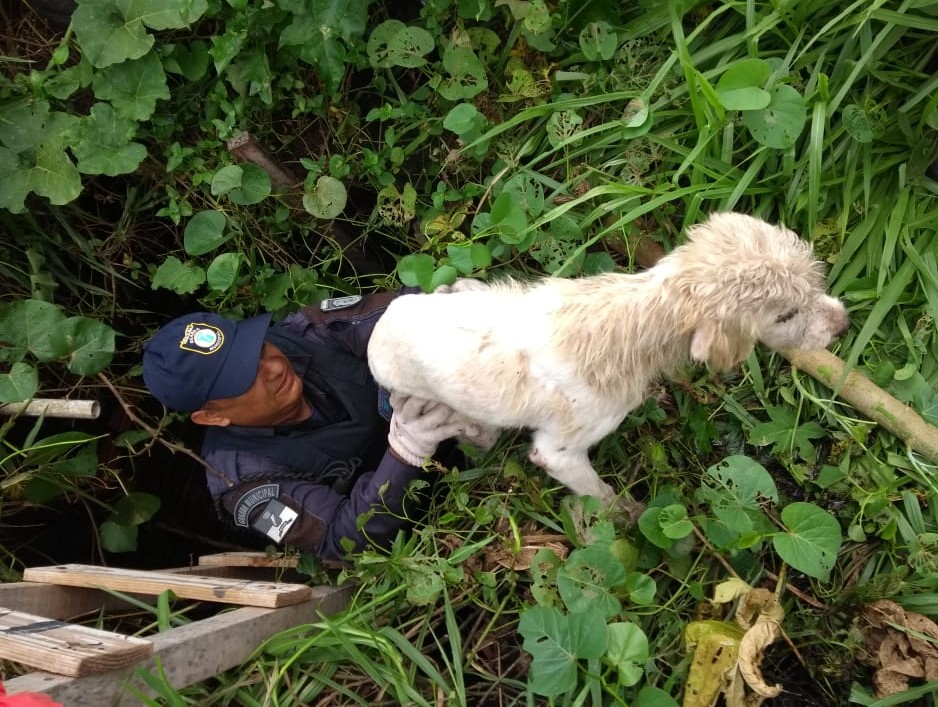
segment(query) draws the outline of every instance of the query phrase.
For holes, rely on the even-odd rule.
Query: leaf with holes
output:
[[[553,112],[548,120],[547,127],[547,132],[548,140],[552,147],[556,148],[574,141],[581,130],[583,119],[579,114],[571,110],[562,110]]]
[[[774,534],[773,539],[773,546],[780,557],[792,567],[810,576],[823,580],[827,580],[836,560],[842,541],[840,523],[830,514],[812,503],[796,502],[785,507],[781,513],[781,519],[787,532]]]
[[[721,462],[708,468],[696,493],[698,500],[708,504],[716,517],[732,530],[740,534],[750,533],[758,527],[763,527],[768,523],[759,509],[761,501],[766,500],[778,503],[778,493],[773,479],[764,467],[748,457],[740,455],[732,455]]]
[[[442,60],[442,65],[446,75],[436,89],[447,100],[457,101],[471,98],[485,90],[488,86],[485,67],[474,52],[469,47],[451,46],[445,50]]]
[[[742,110],[742,120],[755,140],[760,143],[769,147],[782,150],[792,147],[800,135],[807,121],[807,109],[803,98],[795,89],[787,85],[783,84],[775,87],[771,94],[770,104],[760,110]]]
[[[432,34],[420,27],[408,26],[398,20],[390,19],[378,25],[372,33],[367,45],[367,51],[371,65],[375,68],[389,68],[395,66],[414,68],[426,65],[425,56],[434,50],[435,44]]]
[[[579,45],[586,59],[590,61],[603,60],[608,60],[612,58],[618,45],[617,36],[612,26],[602,20],[588,23],[579,34]]]
[[[621,603],[613,592],[627,580],[627,574],[617,557],[605,548],[597,546],[591,546],[573,551],[558,572],[557,581],[558,590],[565,605],[572,613],[583,612],[592,612],[607,618],[621,610]]]
[[[328,175],[324,175],[319,177],[314,188],[303,195],[303,206],[312,215],[321,219],[333,219],[341,214],[347,204],[347,191],[342,182]]]

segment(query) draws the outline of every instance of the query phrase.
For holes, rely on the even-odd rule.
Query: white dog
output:
[[[588,449],[617,427],[631,410],[643,402],[651,383],[690,358],[724,371],[747,357],[758,340],[773,348],[824,348],[849,326],[843,303],[825,294],[825,278],[810,246],[791,231],[742,214],[718,213],[688,231],[687,242],[641,274],[606,274],[575,279],[545,278],[529,284],[459,282],[448,294],[404,295],[393,301],[375,327],[367,351],[374,379],[391,391],[442,402],[481,425],[497,428],[527,428],[534,431],[530,459],[577,494],[595,496],[611,507],[618,494],[598,477],[588,458]]]

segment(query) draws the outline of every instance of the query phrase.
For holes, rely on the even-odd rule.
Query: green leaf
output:
[[[13,363],[8,372],[0,372],[0,403],[12,403],[25,401],[34,397],[38,389],[38,373],[35,367],[22,361],[18,361]]]
[[[643,607],[652,603],[656,594],[657,586],[653,578],[641,572],[634,571],[629,573],[624,584],[624,588],[628,594],[630,601]]]
[[[460,103],[449,110],[443,121],[443,127],[458,135],[462,135],[476,128],[480,119],[484,120],[484,116],[479,112],[473,104],[469,103]]]
[[[188,222],[184,231],[184,248],[186,253],[193,256],[199,256],[210,252],[229,240],[231,236],[224,233],[227,222],[225,215],[219,211],[199,211]]]
[[[793,146],[802,132],[807,119],[807,108],[801,95],[791,86],[780,84],[773,89],[769,105],[761,110],[742,110],[742,120],[756,141],[771,148],[783,150]]]
[[[428,254],[410,254],[401,258],[397,267],[397,274],[403,284],[409,286],[418,286],[427,292],[431,291],[431,284],[436,265],[434,259]]]
[[[171,98],[162,64],[155,52],[150,52],[138,59],[117,64],[96,72],[92,86],[96,98],[110,101],[119,116],[139,121],[147,120],[154,114],[157,100],[165,100]]]
[[[446,99],[454,101],[465,100],[475,96],[488,88],[488,83],[484,66],[472,49],[460,46],[449,46],[443,53],[442,66],[447,75],[436,89]]]
[[[368,41],[367,51],[371,65],[375,68],[389,68],[395,66],[414,68],[426,65],[425,56],[435,49],[435,42],[432,34],[421,27],[410,27],[397,20],[391,19],[383,22],[376,27]]]
[[[225,291],[232,287],[237,280],[241,263],[243,259],[243,255],[239,253],[230,252],[221,254],[215,258],[209,266],[206,272],[206,281],[210,289],[217,291]]]
[[[752,532],[764,519],[759,508],[760,502],[766,499],[778,504],[778,494],[776,486],[770,474],[760,464],[746,456],[732,455],[721,462],[708,468],[697,491],[697,498],[703,502],[709,504],[715,516],[727,526],[737,533],[742,534]]]
[[[646,686],[640,689],[633,707],[679,707],[678,703],[665,691],[656,687]]]
[[[480,243],[447,244],[447,255],[451,265],[463,275],[469,275],[478,269],[483,269],[491,265],[491,255],[488,249]]]
[[[49,110],[49,104],[44,101],[20,101],[3,107],[0,114],[0,148],[0,205],[15,213],[22,212],[27,194],[34,192],[49,199],[51,203],[58,205],[68,203],[77,197],[81,190],[80,174],[67,153],[70,140],[70,130],[79,123],[76,116]]]
[[[147,156],[147,150],[143,145],[132,141],[137,131],[137,124],[131,120],[117,116],[109,103],[96,103],[91,109],[90,115],[82,119],[75,133],[75,139],[70,148],[77,159],[79,171],[88,174],[103,174],[111,176],[133,172]]]
[[[27,350],[40,361],[52,361],[65,356],[70,352],[64,333],[64,324],[66,317],[56,305],[39,300],[27,299],[14,301],[0,311],[0,341]]]
[[[127,60],[139,58],[149,51],[155,39],[146,31],[146,27],[157,30],[183,28],[200,18],[207,8],[207,0],[80,0],[72,16],[72,24],[83,52],[95,66],[101,68]]]
[[[503,191],[493,203],[490,216],[492,225],[497,227],[499,238],[507,244],[516,244],[521,242],[528,224],[523,204],[509,191]]]
[[[137,526],[121,526],[109,520],[102,523],[99,530],[102,546],[109,552],[117,553],[124,552],[131,552],[137,550]]]
[[[158,268],[152,279],[151,289],[165,288],[180,294],[189,294],[195,291],[200,286],[205,283],[206,278],[205,271],[199,266],[189,263],[184,263],[174,256],[168,256]]]
[[[333,219],[341,214],[347,204],[347,194],[346,189],[342,182],[328,175],[324,175],[319,177],[314,188],[303,196],[303,206],[310,214],[321,219]]]
[[[334,95],[338,92],[345,69],[347,51],[342,41],[358,38],[365,30],[367,18],[367,2],[363,0],[314,0],[310,2],[280,2],[281,7],[289,7],[294,17],[292,22],[280,35],[280,46],[298,46],[301,59],[314,66],[320,74],[330,95]]]
[[[115,330],[102,321],[76,315],[65,320],[63,324],[63,330],[70,349],[68,369],[78,375],[93,375],[105,369],[111,362],[115,349]]]
[[[591,612],[604,617],[612,616],[621,610],[621,604],[618,598],[613,594],[613,590],[625,582],[627,575],[618,558],[605,548],[597,546],[590,546],[572,551],[558,573],[557,586],[562,600],[571,613],[584,612]]]
[[[769,105],[772,99],[771,94],[763,88],[768,81],[771,74],[771,66],[762,59],[750,58],[735,61],[729,64],[715,86],[716,92],[723,107],[728,110],[757,110],[765,108]]]
[[[260,202],[271,193],[271,181],[269,175],[261,168],[253,164],[229,165],[222,168],[214,175],[211,186],[211,193],[216,196],[225,195],[234,203],[240,205],[252,205]]]
[[[827,434],[823,428],[816,422],[799,423],[795,411],[787,407],[775,406],[767,406],[766,411],[771,419],[771,422],[765,422],[754,425],[748,436],[751,443],[758,446],[765,446],[771,443],[773,453],[787,452],[795,448],[802,459],[810,459],[814,457],[815,451],[811,439],[824,438]]]
[[[644,671],[644,666],[649,658],[649,647],[647,637],[638,625],[632,623],[618,622],[607,625],[607,646],[603,660],[616,668],[620,685],[629,686],[637,684],[641,678]]]
[[[773,544],[776,551],[783,560],[794,568],[810,576],[826,581],[834,565],[842,542],[840,524],[831,514],[813,504],[801,502],[795,502],[785,507],[781,513],[781,519],[788,533],[778,533],[773,536]]]
[[[552,113],[547,123],[547,132],[548,140],[552,147],[558,148],[565,144],[572,142],[581,131],[581,127],[583,123],[583,119],[579,114],[572,110],[560,110]]]
[[[579,34],[579,45],[587,61],[608,60],[612,58],[618,45],[617,36],[612,26],[603,21],[594,21],[586,25]]]
[[[844,127],[850,136],[859,143],[867,144],[873,142],[875,135],[872,121],[865,111],[859,106],[855,104],[847,104],[842,111],[842,119]]]
[[[523,638],[523,649],[533,656],[529,672],[529,686],[533,693],[545,696],[559,695],[572,690],[576,686],[577,661],[581,659],[594,660],[603,657],[607,644],[607,628],[603,617],[593,611],[566,615],[555,608],[536,605],[525,610],[518,623],[518,632]]]
[[[114,506],[111,520],[122,526],[135,526],[150,520],[160,508],[161,503],[159,498],[148,493],[140,492],[131,492],[119,500]]]

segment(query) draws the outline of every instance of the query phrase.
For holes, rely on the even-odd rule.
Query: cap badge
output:
[[[224,340],[224,333],[218,328],[208,324],[197,322],[192,322],[187,325],[179,345],[181,349],[188,351],[205,355],[213,354],[222,347]]]

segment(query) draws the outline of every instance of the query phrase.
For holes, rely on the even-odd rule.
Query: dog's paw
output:
[[[615,525],[626,528],[630,528],[636,526],[640,517],[646,509],[645,504],[620,495],[610,507],[609,516]]]
[[[499,439],[501,432],[498,428],[481,425],[474,423],[474,429],[470,430],[473,434],[466,433],[457,437],[457,441],[469,444],[478,449],[480,453],[485,453],[491,450]]]
[[[461,278],[449,285],[441,285],[432,292],[435,294],[448,294],[488,289],[489,285],[480,280],[469,278]]]

